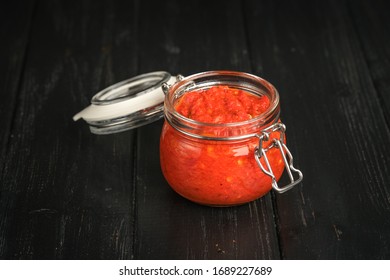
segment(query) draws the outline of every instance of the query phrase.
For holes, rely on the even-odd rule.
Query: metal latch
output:
[[[271,177],[272,181],[272,188],[279,193],[283,193],[289,190],[298,183],[302,181],[303,175],[301,171],[297,169],[293,166],[293,157],[291,153],[287,147],[284,143],[284,139],[286,127],[283,123],[278,122],[262,130],[261,133],[256,136],[259,138],[259,145],[255,149],[254,155],[256,161],[258,165],[265,174]],[[285,186],[281,187],[278,186],[274,173],[271,167],[267,156],[267,152],[274,148],[279,150],[283,159],[285,167],[290,179],[290,183]],[[270,134],[274,132],[279,132],[280,136],[278,139],[270,139]],[[263,148],[263,142],[272,140],[271,144],[265,148]],[[260,160],[263,158],[266,165],[266,167],[264,167]],[[293,173],[298,175],[294,177]]]

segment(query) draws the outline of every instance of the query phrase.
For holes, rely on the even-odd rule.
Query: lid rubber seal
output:
[[[162,87],[162,83],[172,84],[176,81],[176,77],[171,76],[168,72],[158,71],[137,76],[120,82],[108,87],[94,95],[89,106],[73,116],[73,120],[76,121],[82,118],[87,122],[92,133],[97,134],[110,134],[124,131],[142,126],[158,120],[164,116],[164,94]]]

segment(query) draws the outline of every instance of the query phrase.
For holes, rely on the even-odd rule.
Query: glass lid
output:
[[[166,83],[170,85],[176,81],[176,77],[171,76],[168,72],[161,71],[144,74],[134,77],[115,84],[99,92],[93,97],[89,106],[72,117],[75,122],[81,118],[85,120],[88,124],[92,133],[97,134],[108,134],[115,133],[131,129],[148,124],[163,117],[164,113],[164,93],[162,89],[162,84]]]

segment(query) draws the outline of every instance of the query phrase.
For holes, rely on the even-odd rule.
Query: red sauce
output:
[[[161,136],[160,145],[160,157],[163,174],[173,189],[186,198],[201,204],[225,206],[241,204],[257,199],[271,190],[271,178],[261,171],[254,158],[254,152],[259,140],[255,137],[246,140],[224,141],[215,141],[191,138],[179,132],[165,122]],[[213,123],[230,123],[248,120],[266,111],[270,103],[266,96],[255,96],[244,91],[223,86],[218,86],[203,90],[198,90],[186,93],[180,98],[175,107],[176,111],[186,117],[200,122]],[[271,149],[267,153],[270,164],[277,179],[281,176],[284,168],[282,157],[277,149]],[[277,132],[270,136],[276,136]]]
[[[186,117],[200,122],[211,123],[231,123],[245,121],[257,116],[266,111],[270,104],[269,99],[265,96],[259,97],[238,89],[230,88],[226,86],[216,86],[208,89],[194,91],[186,93],[184,97],[181,98],[176,106],[176,111]]]

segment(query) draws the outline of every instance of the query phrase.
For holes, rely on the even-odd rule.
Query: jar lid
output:
[[[170,85],[176,81],[176,77],[164,71],[157,71],[137,76],[120,82],[108,87],[94,95],[89,106],[72,117],[75,122],[81,118],[85,120],[88,124],[92,133],[97,134],[108,134],[115,133],[131,129],[145,125],[164,117],[164,93],[162,89],[162,84],[166,83]]]

